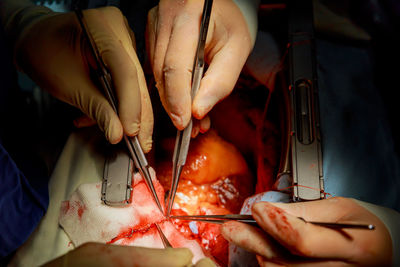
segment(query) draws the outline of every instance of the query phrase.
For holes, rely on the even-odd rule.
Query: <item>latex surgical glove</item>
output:
[[[318,201],[295,203],[288,204],[261,202],[254,204],[252,208],[252,214],[262,230],[237,222],[225,223],[222,227],[222,233],[226,239],[247,250],[256,254],[260,266],[375,266],[387,266],[391,264],[392,256],[392,244],[390,235],[384,223],[376,216],[360,205],[353,199],[335,197],[330,199]],[[340,222],[374,224],[376,229],[371,231],[367,230],[349,229],[336,230],[307,223],[296,217],[301,217],[309,221],[332,222]]]
[[[160,249],[139,247],[127,246],[109,245],[97,243],[87,243],[82,245],[62,256],[44,265],[45,267],[58,266],[95,266],[99,267],[114,266],[124,267],[127,266],[148,267],[156,266],[175,267],[192,266],[192,258],[193,256],[190,250],[186,248],[174,248]],[[205,258],[199,261],[193,266],[200,267],[211,267],[216,266],[209,258]]]
[[[201,82],[199,90],[192,104],[191,95],[191,78],[194,59],[197,47],[201,17],[204,0],[183,1],[179,0],[161,0],[158,6],[149,11],[146,34],[147,48],[156,83],[162,104],[176,127],[181,130],[188,124],[192,114],[198,120],[204,119],[213,106],[228,95],[232,91],[245,62],[254,44],[255,38],[258,0],[237,0],[242,3],[238,5],[233,0],[218,0],[214,1],[211,15],[205,49],[205,59],[208,64],[208,68]],[[193,127],[200,127],[200,131],[204,132],[210,127],[209,118]],[[194,128],[193,132],[199,131]]]
[[[36,17],[31,22],[24,25],[24,29],[19,31],[15,41],[15,60],[19,69],[26,73],[42,88],[50,92],[53,96],[78,108],[85,114],[97,123],[104,132],[107,139],[112,143],[116,143],[121,140],[123,132],[129,136],[138,135],[141,144],[145,152],[150,151],[152,142],[153,113],[144,75],[135,51],[135,40],[125,18],[116,7],[106,7],[83,11],[86,22],[104,62],[111,73],[119,103],[117,115],[111,107],[98,84],[97,78],[90,75],[95,65],[95,61],[89,49],[87,41],[83,36],[79,23],[74,13],[60,13],[50,12]],[[11,25],[18,24],[18,15],[22,13],[21,25],[25,23],[24,17],[29,17],[36,12],[35,6],[29,8],[13,17]],[[81,125],[90,124],[90,120],[81,120],[76,124]]]

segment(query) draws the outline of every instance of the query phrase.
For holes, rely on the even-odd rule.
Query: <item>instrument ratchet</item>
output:
[[[179,181],[182,170],[185,164],[188,153],[193,123],[192,118],[187,126],[183,131],[178,130],[176,138],[173,156],[173,162],[172,179],[171,188],[169,192],[167,211],[167,217],[169,216],[171,211]],[[204,52],[206,41],[213,0],[205,0],[203,8],[199,37],[194,63],[192,75],[192,79],[191,96],[193,100],[200,86],[200,82],[203,76],[204,67],[205,63],[204,58]]]
[[[101,57],[97,47],[88,29],[83,13],[80,9],[75,9],[75,13],[77,17],[82,30],[82,32],[88,41],[90,50],[95,60],[96,67],[95,71],[104,92],[110,104],[116,113],[118,114],[118,101],[115,95],[113,85],[112,77]],[[144,179],[159,209],[163,214],[163,210],[160,202],[158,198],[150,175],[148,162],[138,140],[137,136],[129,137],[124,134],[123,137],[130,155],[133,160],[136,167]],[[121,186],[121,182],[120,180],[117,186],[122,189],[122,194],[119,196],[109,196],[112,201],[108,201],[106,196],[104,199],[105,194],[103,194],[102,200],[108,205],[124,205],[130,203],[130,194],[131,192],[130,183],[128,182]],[[108,182],[108,186],[113,186],[112,182]],[[121,190],[112,190],[112,192],[121,192]]]

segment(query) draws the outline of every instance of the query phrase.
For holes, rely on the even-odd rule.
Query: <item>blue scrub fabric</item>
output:
[[[45,213],[49,202],[48,191],[48,173],[43,161],[37,156],[34,150],[25,145],[33,144],[35,139],[33,128],[19,118],[31,119],[30,114],[24,113],[24,109],[19,102],[14,102],[16,93],[20,89],[16,84],[16,78],[15,69],[13,68],[10,50],[6,43],[4,33],[2,28],[0,28],[0,118],[2,123],[0,130],[0,266],[4,266],[15,250],[23,244],[34,230]],[[27,128],[21,129],[14,128],[16,125]]]
[[[325,191],[333,195],[354,198],[400,211],[400,158],[396,150],[384,103],[379,92],[379,82],[374,81],[373,63],[368,49],[330,42],[318,39],[317,47],[318,75],[323,156]]]
[[[45,213],[49,202],[48,195],[47,178],[34,169],[35,166],[26,165],[26,170],[30,169],[30,179],[28,180],[12,159],[0,142],[0,233],[0,257],[2,261],[10,254],[23,244],[35,228]]]
[[[400,211],[400,157],[396,151],[394,142],[383,101],[379,92],[379,85],[373,81],[373,63],[368,49],[330,42],[325,40],[317,40],[316,47],[320,109],[323,158],[323,167],[325,191],[333,196],[339,196],[353,198]],[[254,255],[237,246],[230,244],[229,262],[231,267],[242,266],[245,261],[246,266],[259,266]],[[288,203],[292,201],[290,195],[279,192],[269,191],[246,200],[250,203],[262,201]],[[246,204],[240,212],[249,215],[251,204]],[[290,186],[291,182],[285,178],[280,187],[284,188]]]

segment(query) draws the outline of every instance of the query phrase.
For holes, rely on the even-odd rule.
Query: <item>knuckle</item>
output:
[[[166,64],[163,69],[162,71],[165,78],[166,79],[177,77],[180,77],[180,79],[183,75],[185,79],[191,76],[192,70],[192,69],[182,67],[178,67],[174,64]]]

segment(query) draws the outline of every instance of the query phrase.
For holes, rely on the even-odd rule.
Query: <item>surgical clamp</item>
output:
[[[179,130],[177,132],[173,156],[173,161],[172,180],[167,209],[167,217],[169,216],[172,208],[182,170],[185,164],[188,153],[193,123],[192,118],[187,127],[183,131]],[[203,8],[199,37],[192,75],[192,79],[191,96],[193,100],[200,86],[200,82],[203,75],[205,62],[204,61],[204,52],[212,6],[213,0],[205,0]]]
[[[75,9],[75,12],[84,35],[88,40],[90,51],[95,59],[96,67],[96,74],[101,84],[103,90],[110,104],[116,113],[118,114],[118,102],[115,96],[111,74],[107,68],[100,55],[97,47],[88,29],[83,13],[80,9]],[[138,140],[137,136],[129,137],[124,134],[123,138],[136,167],[139,171],[144,179],[159,209],[163,214],[163,210],[157,195],[150,175],[148,162]],[[127,187],[128,194],[126,194],[120,202],[107,202],[107,198],[102,200],[109,205],[123,205],[130,202],[130,189],[128,183],[127,183],[123,189],[124,191]]]

